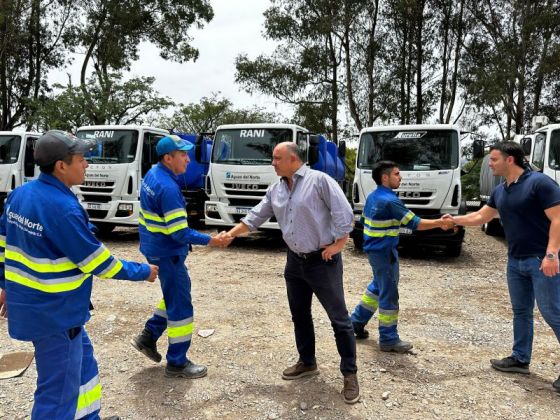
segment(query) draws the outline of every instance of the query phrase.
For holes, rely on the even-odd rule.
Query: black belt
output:
[[[301,259],[307,260],[312,259],[319,257],[322,257],[322,253],[324,249],[319,249],[321,250],[314,251],[307,253],[303,253],[297,252],[290,250],[295,256]]]

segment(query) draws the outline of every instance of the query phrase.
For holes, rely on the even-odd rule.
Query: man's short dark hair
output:
[[[51,174],[54,172],[54,167],[55,169],[56,162],[50,164],[42,166],[39,166],[39,168],[42,173]],[[64,159],[59,159],[69,165],[72,163],[73,157],[75,155],[67,155]]]
[[[499,151],[504,157],[512,156],[514,159],[514,163],[521,168],[525,168],[524,152],[520,144],[516,143],[512,141],[507,141],[505,142],[499,142],[495,144],[490,147],[490,151],[495,150]]]
[[[382,185],[382,175],[388,175],[392,172],[393,168],[398,167],[396,163],[393,161],[384,160],[386,161],[379,161],[373,166],[372,175],[373,180],[375,181],[377,185]]]

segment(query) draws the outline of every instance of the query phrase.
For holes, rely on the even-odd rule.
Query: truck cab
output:
[[[255,206],[263,199],[269,186],[280,180],[272,166],[272,153],[275,146],[282,142],[297,142],[298,146],[306,151],[307,158],[305,163],[314,169],[327,173],[342,184],[344,177],[344,165],[341,156],[345,149],[330,142],[322,136],[313,135],[305,128],[292,124],[262,123],[264,124],[235,124],[219,126],[215,132],[209,171],[206,180],[206,187],[209,198],[205,205],[205,224],[220,229],[235,225]],[[265,230],[278,230],[279,226],[273,217],[260,227]]]
[[[110,232],[117,226],[138,226],[139,196],[139,190],[142,179],[150,168],[159,161],[155,148],[158,140],[170,133],[166,130],[152,127],[132,125],[101,125],[99,126],[82,126],[77,131],[77,137],[84,139],[95,139],[97,143],[97,148],[85,156],[89,164],[83,184],[75,187],[75,191],[82,205],[87,212],[92,222],[104,233]]]
[[[363,227],[361,217],[367,196],[378,187],[372,177],[372,167],[381,160],[390,160],[396,162],[402,177],[402,182],[396,193],[408,208],[421,218],[436,219],[445,214],[465,214],[466,207],[462,200],[460,175],[460,130],[452,125],[402,125],[373,127],[363,129],[360,134],[352,196],[355,218],[355,228],[351,235],[357,248],[361,249],[363,245]],[[464,234],[463,228],[447,231],[439,229],[424,231],[413,231],[401,226],[400,233],[400,244],[413,244],[444,248],[449,256],[460,256]]]
[[[0,131],[0,210],[3,210],[4,203],[8,195],[12,190],[21,185],[34,179],[38,176],[39,171],[35,164],[33,153],[35,143],[41,134],[33,132],[22,132]]]

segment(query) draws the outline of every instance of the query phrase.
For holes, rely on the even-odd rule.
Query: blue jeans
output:
[[[352,323],[354,323],[366,325],[378,308],[379,310],[378,320],[379,322],[379,344],[393,345],[400,340],[397,329],[399,309],[399,295],[398,291],[399,275],[399,263],[397,250],[393,248],[388,248],[378,251],[367,253],[369,262],[372,268],[374,274],[371,282],[362,296],[360,303],[356,306],[351,316]]]
[[[532,351],[533,333],[533,312],[535,299],[544,319],[553,330],[560,343],[560,275],[546,277],[540,269],[542,259],[535,257],[517,259],[510,256],[507,265],[507,274],[508,286],[513,313],[513,344],[512,357],[523,363],[530,363]]]

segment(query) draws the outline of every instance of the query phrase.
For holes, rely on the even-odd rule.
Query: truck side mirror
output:
[[[204,139],[202,134],[198,134],[195,143],[195,158],[197,162],[201,163],[202,157],[202,153],[203,141]]]
[[[520,143],[523,150],[525,156],[529,156],[531,154],[532,144],[532,139],[529,137],[524,137],[523,139],[522,137],[521,143]]]
[[[344,159],[346,154],[346,144],[344,140],[341,140],[338,145],[338,156],[342,159]]]
[[[319,136],[315,135],[310,135],[309,137],[308,160],[309,165],[311,166],[317,163],[319,159],[319,147],[320,141]]]
[[[473,143],[472,147],[473,153],[473,159],[479,159],[483,157],[484,157],[484,152],[485,142],[482,140],[474,140]]]

